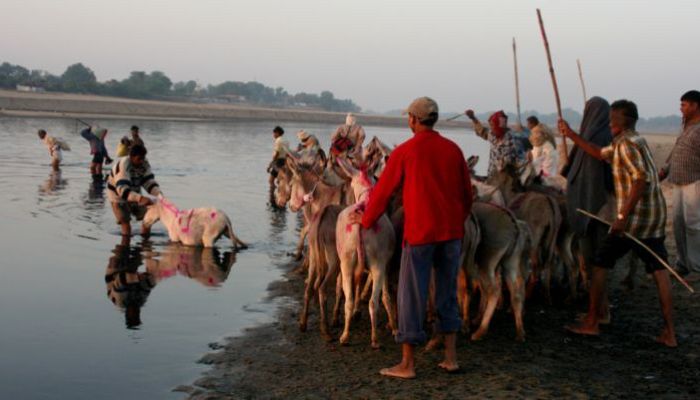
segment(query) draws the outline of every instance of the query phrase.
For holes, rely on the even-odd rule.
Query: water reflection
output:
[[[139,271],[139,267],[143,264],[142,246],[130,246],[130,237],[123,237],[121,242],[115,246],[109,259],[105,275],[105,282],[107,290],[107,297],[124,313],[126,328],[133,329],[141,325],[140,312],[157,281],[149,271]]]
[[[221,252],[216,248],[210,248],[187,246],[175,243],[168,243],[161,252],[155,252],[147,255],[145,262],[147,271],[154,276],[157,283],[176,275],[180,275],[197,281],[207,287],[219,287],[228,277],[236,258],[235,253],[230,251]]]
[[[161,250],[157,250],[151,241],[145,240],[138,244],[131,246],[129,237],[123,237],[113,250],[105,272],[105,282],[107,290],[107,296],[114,305],[124,313],[126,328],[135,330],[142,324],[141,311],[153,289],[164,280],[179,275],[196,281],[206,287],[213,288],[218,287],[227,280],[232,267],[236,260],[235,253],[228,251],[222,253],[216,248],[193,247],[172,243],[168,244]]]
[[[64,189],[67,185],[67,180],[62,177],[62,171],[58,170],[59,171],[51,171],[48,178],[39,186],[39,193],[40,197],[44,196],[57,194]]]

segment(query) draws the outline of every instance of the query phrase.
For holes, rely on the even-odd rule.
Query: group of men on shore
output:
[[[609,104],[604,98],[594,97],[587,101],[579,133],[574,132],[566,120],[558,121],[559,132],[575,143],[563,166],[558,165],[556,140],[552,132],[534,117],[528,118],[529,140],[533,150],[525,158],[534,164],[537,159],[538,174],[563,176],[566,180],[568,209],[582,208],[611,222],[611,228],[575,212],[568,213],[569,222],[577,234],[585,261],[591,270],[588,313],[565,328],[574,334],[599,335],[599,325],[610,322],[606,283],[608,270],[628,252],[633,251],[643,262],[656,283],[664,325],[656,340],[665,346],[676,347],[677,343],[672,313],[672,291],[669,273],[658,259],[627,236],[635,237],[665,261],[668,257],[664,242],[667,208],[660,184],[664,178],[674,185],[674,231],[678,248],[678,270],[697,278],[700,268],[700,111],[700,92],[693,90],[680,97],[683,129],[665,166],[658,171],[646,141],[635,129],[639,116],[636,104],[627,100],[619,100]],[[461,149],[433,129],[439,117],[437,102],[424,96],[416,100],[407,108],[408,124],[414,136],[394,150],[382,175],[364,208],[351,220],[369,230],[386,208],[392,193],[402,190],[406,215],[398,293],[399,330],[396,341],[402,344],[402,358],[399,364],[379,371],[383,375],[401,378],[415,378],[414,349],[426,340],[423,320],[431,268],[436,272],[437,331],[445,335],[445,360],[438,366],[449,372],[458,370],[455,335],[460,326],[457,307],[456,282],[461,238],[464,234],[463,222],[470,212],[473,199],[470,176]],[[484,127],[470,109],[464,113],[472,120],[476,134],[491,143],[489,176],[522,160],[509,130],[505,113],[497,111],[489,119],[489,127]]]

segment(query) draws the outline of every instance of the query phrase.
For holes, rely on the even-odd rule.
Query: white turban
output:
[[[356,121],[356,120],[355,116],[351,113],[348,113],[346,117],[346,121],[345,124],[349,126],[355,125]]]

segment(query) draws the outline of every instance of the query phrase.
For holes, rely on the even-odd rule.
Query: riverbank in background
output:
[[[75,118],[93,119],[99,118],[143,120],[196,121],[266,121],[341,124],[345,121],[346,113],[299,109],[278,109],[230,104],[205,104],[181,102],[142,100],[102,96],[48,92],[38,93],[0,90],[0,116],[26,117]],[[359,123],[365,125],[395,127],[406,127],[406,117],[360,114],[356,115]],[[466,121],[440,121],[439,127],[470,127]]]

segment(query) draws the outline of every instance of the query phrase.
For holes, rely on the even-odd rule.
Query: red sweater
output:
[[[403,185],[403,203],[405,214],[404,241],[413,246],[463,238],[464,234],[464,222],[471,211],[472,199],[472,189],[469,170],[463,155],[458,146],[435,131],[427,130],[415,133],[414,137],[397,147],[392,153],[378,183],[372,191],[363,216],[362,224],[365,229],[370,229],[384,212],[393,193],[399,186]]]

